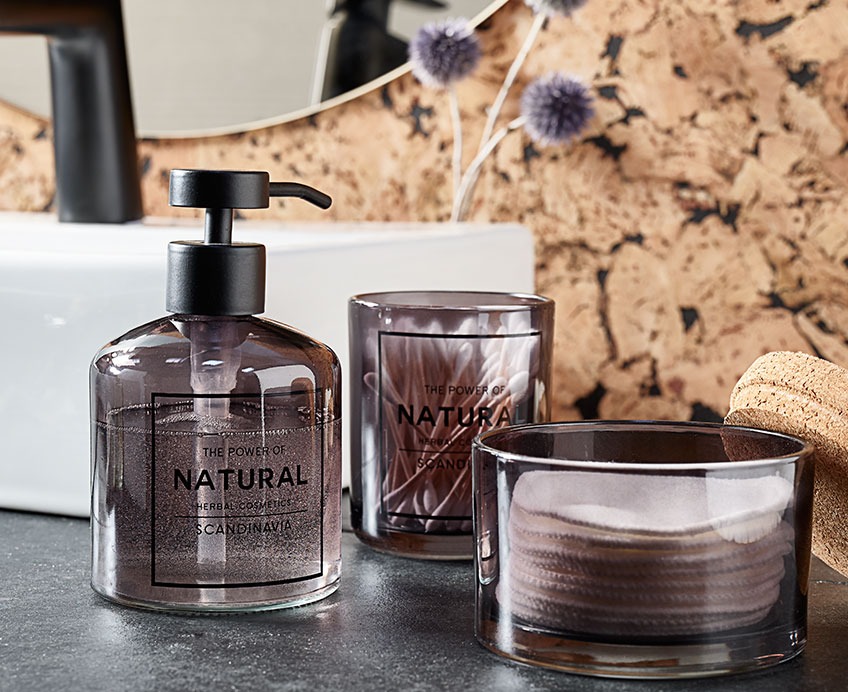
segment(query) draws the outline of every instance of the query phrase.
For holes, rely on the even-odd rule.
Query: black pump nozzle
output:
[[[267,171],[171,170],[169,202],[171,206],[206,208],[204,242],[178,241],[169,244],[166,307],[171,312],[181,314],[216,315],[252,315],[264,312],[265,282],[265,248],[258,243],[232,243],[233,210],[269,208],[270,197],[298,197],[326,210],[331,204],[331,197],[302,183],[271,183]]]
[[[332,203],[331,197],[322,192],[305,184],[289,182],[271,182],[269,186],[269,193],[271,197],[296,197],[307,201],[322,209],[328,209]]]
[[[269,208],[270,197],[297,197],[324,209],[330,208],[332,201],[329,196],[318,190],[302,183],[286,182],[270,182],[269,173],[262,171],[239,171],[175,169],[171,171],[169,202],[171,206],[180,207],[206,208],[205,244],[231,244],[233,209],[254,209]]]

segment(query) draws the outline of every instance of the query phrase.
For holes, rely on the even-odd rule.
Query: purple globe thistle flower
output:
[[[521,113],[525,120],[524,128],[533,140],[545,145],[563,143],[573,138],[583,130],[593,115],[592,100],[587,87],[576,78],[566,76],[560,73],[552,73],[535,80],[525,88],[521,98]]]
[[[410,44],[409,53],[414,76],[425,85],[438,88],[443,88],[467,76],[476,68],[481,56],[479,41],[465,18],[457,18],[426,24],[417,32]]]
[[[587,0],[525,0],[525,3],[537,14],[542,14],[546,16],[561,15],[568,16],[581,7],[586,4]]]

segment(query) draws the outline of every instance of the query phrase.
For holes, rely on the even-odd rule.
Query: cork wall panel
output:
[[[502,114],[503,123],[517,115],[521,86],[553,68],[576,74],[593,84],[596,114],[587,131],[570,146],[540,147],[518,130],[507,137],[484,166],[468,216],[472,221],[519,221],[532,229],[537,243],[537,290],[557,299],[555,417],[718,419],[726,412],[731,385],[761,352],[783,349],[808,351],[848,366],[848,2],[843,0],[592,0],[572,18],[551,18],[530,54]],[[234,135],[200,139],[145,140],[139,144],[145,209],[151,215],[174,214],[167,206],[167,171],[174,167],[253,168],[269,170],[275,178],[304,180],[331,191],[336,202],[328,214],[296,202],[275,201],[270,216],[282,219],[403,220],[438,221],[450,218],[452,130],[447,96],[420,85],[409,74],[372,93],[306,119]],[[48,210],[52,202],[52,161],[48,123],[0,105],[0,209]],[[485,58],[474,76],[459,85],[466,165],[476,151],[486,112],[533,17],[521,0],[512,0],[480,29]]]

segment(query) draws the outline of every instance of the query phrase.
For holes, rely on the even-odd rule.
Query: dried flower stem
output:
[[[511,88],[518,74],[544,25],[546,17],[544,13],[534,14],[534,19],[522,45],[514,59],[507,73],[499,91],[488,113],[487,119],[482,133],[478,152],[482,150],[492,135],[496,121]]]
[[[485,160],[507,135],[524,124],[525,118],[521,116],[511,121],[491,136],[486,142],[469,165],[463,176],[457,193],[454,200],[451,221],[457,222],[467,214],[472,192],[477,180],[482,165]]]
[[[486,122],[482,133],[477,155],[463,177],[464,189],[461,184],[459,191],[455,192],[454,203],[451,220],[457,223],[467,215],[470,199],[466,201],[466,197],[470,198],[479,176],[480,168],[482,161],[494,148],[507,132],[503,133],[493,146],[492,142],[500,133],[493,134],[495,125],[511,88],[517,76],[547,19],[545,13],[536,13],[522,45],[515,57],[506,75],[499,91],[488,113]]]
[[[456,89],[452,84],[448,90],[454,134],[453,151],[453,186],[454,200],[457,197],[459,190],[462,174],[462,138],[461,117]]]

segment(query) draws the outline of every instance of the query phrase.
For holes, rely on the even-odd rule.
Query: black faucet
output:
[[[329,16],[338,20],[329,38],[321,100],[326,100],[355,89],[405,63],[408,59],[408,47],[405,41],[389,32],[390,5],[395,0],[335,0]],[[409,3],[431,9],[443,9],[447,4],[440,0],[405,0]]]
[[[48,41],[50,66],[58,215],[62,222],[124,222],[142,218],[142,209],[135,134],[120,0],[0,0],[0,32],[33,33],[46,35]]]

